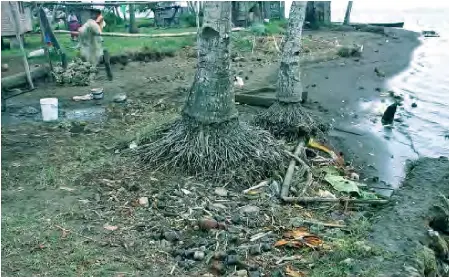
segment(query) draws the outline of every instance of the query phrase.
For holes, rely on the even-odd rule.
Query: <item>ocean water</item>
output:
[[[386,89],[392,90],[404,96],[404,110],[400,111],[405,123],[390,130],[374,129],[378,134],[383,135],[388,131],[391,139],[410,146],[412,155],[402,154],[406,158],[415,158],[419,156],[428,156],[432,157],[449,156],[449,16],[449,3],[435,3],[426,7],[425,3],[407,2],[400,1],[400,3],[392,6],[384,3],[367,3],[355,1],[352,9],[351,21],[363,23],[370,22],[392,22],[405,21],[404,28],[421,33],[424,30],[433,30],[439,33],[440,37],[429,38],[421,37],[421,44],[414,52],[408,68],[386,81]],[[342,21],[347,1],[332,3],[332,21]],[[411,103],[417,103],[417,108],[411,108]],[[390,134],[396,132],[396,136]]]

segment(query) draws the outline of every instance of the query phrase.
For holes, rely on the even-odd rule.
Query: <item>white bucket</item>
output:
[[[44,99],[40,99],[40,103],[41,107],[43,121],[50,121],[57,120],[58,118],[58,99],[56,98],[42,98]]]

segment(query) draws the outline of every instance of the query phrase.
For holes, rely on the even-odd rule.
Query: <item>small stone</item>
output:
[[[159,244],[160,247],[163,251],[170,252],[172,244],[168,241],[163,239],[163,240],[160,241]]]
[[[225,188],[221,187],[217,187],[214,192],[217,195],[222,197],[226,197],[228,195],[228,191]]]
[[[211,265],[211,269],[214,273],[215,272],[220,275],[224,274],[226,271],[226,269],[222,262],[217,261],[213,261]]]
[[[207,230],[214,229],[218,227],[218,222],[216,220],[212,219],[205,219],[207,218],[199,220],[198,225],[202,230]]]
[[[248,273],[248,277],[259,277],[261,276],[260,272],[257,268],[255,269],[250,269],[250,271]]]
[[[224,260],[227,256],[226,252],[222,251],[217,251],[219,252],[215,252],[213,255],[213,258],[217,260]]]
[[[127,99],[127,98],[126,94],[118,94],[114,96],[113,101],[117,103],[121,103],[126,101]]]
[[[417,102],[416,104],[415,102],[411,104],[412,109],[413,108],[416,108],[417,106]]]
[[[195,251],[194,255],[193,256],[194,260],[200,261],[204,259],[205,255],[205,253],[201,251]]]
[[[166,240],[171,241],[178,241],[180,238],[178,233],[174,231],[168,231],[163,233],[165,234],[163,235]]]
[[[241,211],[242,212],[246,214],[250,214],[257,213],[260,211],[260,208],[256,206],[251,205],[247,205],[245,206],[240,209]]]
[[[342,261],[340,262],[344,264],[351,265],[352,264],[354,260],[352,258],[348,258]]]
[[[240,215],[236,213],[237,214],[233,214],[231,217],[231,222],[234,224],[239,224],[241,223],[241,219]]]
[[[148,197],[141,197],[138,199],[139,205],[146,207],[150,206],[149,205],[149,202]]]
[[[236,276],[243,277],[249,276],[248,275],[248,274],[247,270],[244,269],[236,271]]]

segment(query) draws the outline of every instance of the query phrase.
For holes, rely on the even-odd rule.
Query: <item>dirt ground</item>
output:
[[[217,184],[182,175],[170,176],[141,166],[134,156],[116,150],[118,144],[128,144],[162,123],[172,120],[181,109],[195,73],[195,49],[185,49],[175,57],[156,62],[132,62],[126,66],[114,65],[114,80],[110,83],[102,70],[90,87],[60,87],[50,83],[41,83],[36,91],[7,100],[7,111],[2,114],[2,254],[3,260],[2,273],[6,276],[228,276],[285,276],[285,271],[292,270],[303,276],[350,276],[355,261],[383,254],[381,248],[365,240],[370,228],[369,220],[376,211],[363,205],[281,205],[277,197],[276,185],[271,184],[253,195],[244,195],[239,184]],[[354,117],[358,100],[375,96],[384,81],[373,73],[374,67],[382,68],[388,78],[406,67],[411,52],[417,44],[416,37],[399,33],[386,37],[378,34],[354,32],[314,31],[305,33],[309,41],[304,57],[304,87],[309,90],[310,101],[306,105],[314,113],[330,123],[335,121],[347,129]],[[263,51],[263,47],[253,53],[238,53],[232,67],[236,75],[242,76],[246,85],[235,93],[275,86],[277,53]],[[386,158],[366,156],[356,149],[360,138],[339,132],[331,134],[330,141],[356,165],[377,163],[384,164]],[[319,248],[295,248],[273,247],[285,231],[304,225],[309,232],[317,235],[323,243]],[[61,120],[54,123],[40,123],[39,98],[58,97]],[[339,58],[334,47],[337,43],[343,45],[364,44],[364,52],[362,58]],[[104,87],[105,99],[97,101],[73,102],[71,97],[85,94],[95,87]],[[242,120],[249,120],[261,109],[239,104]],[[373,264],[361,270],[360,276],[377,276],[380,264]],[[325,222],[345,226],[338,228],[304,223],[304,220]],[[363,178],[382,173],[382,169],[360,171]],[[204,218],[221,223],[217,228],[203,227]],[[127,103],[113,103],[114,95],[127,94]],[[381,143],[364,136],[363,141],[382,149]],[[326,186],[321,182],[315,182],[309,195]],[[256,241],[250,238],[260,233],[266,235]],[[300,177],[296,176],[294,187],[300,184]],[[293,260],[281,261],[284,256]]]

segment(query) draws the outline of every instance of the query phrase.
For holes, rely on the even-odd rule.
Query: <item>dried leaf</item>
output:
[[[288,241],[284,239],[282,239],[278,241],[274,244],[275,247],[282,246],[288,244]]]
[[[315,236],[311,235],[313,236],[308,236],[303,238],[302,240],[306,246],[313,248],[316,248],[322,245],[323,242],[319,237]]]
[[[304,236],[308,236],[311,235],[308,231],[306,227],[299,227],[294,230],[284,233],[284,237],[287,238],[300,239],[304,237]]]
[[[290,265],[289,264],[286,268],[286,275],[292,277],[302,277],[306,276],[305,273],[297,271],[293,269],[292,269]]]
[[[104,228],[105,229],[110,231],[114,231],[118,229],[118,227],[116,226],[112,226],[107,224],[103,226]]]
[[[283,245],[290,247],[298,248],[304,245],[300,241],[294,240],[288,240],[282,239],[278,241],[277,241],[274,246],[276,247],[281,246],[285,246]]]

